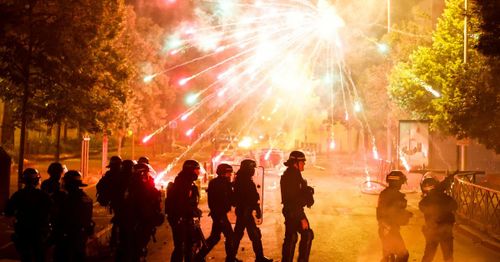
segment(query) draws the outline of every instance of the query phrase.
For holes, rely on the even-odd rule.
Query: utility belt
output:
[[[284,207],[282,211],[282,212],[286,219],[297,219],[305,217],[304,209],[302,208],[290,208]]]

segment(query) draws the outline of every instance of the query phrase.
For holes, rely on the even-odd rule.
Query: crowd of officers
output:
[[[422,198],[419,204],[419,209],[423,213],[425,221],[422,231],[426,242],[422,262],[432,262],[438,247],[440,245],[443,255],[444,262],[453,262],[453,234],[452,230],[455,222],[455,213],[457,209],[457,202],[445,192],[450,186],[453,176],[446,177],[443,181],[439,182],[433,174],[426,174],[421,184],[422,194]],[[383,262],[407,262],[409,258],[409,253],[400,232],[401,226],[407,225],[413,214],[406,209],[407,205],[407,201],[404,193],[400,192],[402,185],[408,180],[403,172],[395,170],[390,172],[386,177],[387,187],[380,193],[376,212],[379,228],[378,232],[382,243]]]
[[[154,178],[156,174],[147,157],[141,157],[138,161],[124,160],[117,156],[110,158],[109,169],[96,185],[98,203],[109,208],[113,216],[110,243],[116,261],[144,261],[147,255],[147,246],[150,240],[156,241],[155,236],[156,228],[164,223],[165,216],[172,230],[174,248],[169,261],[205,261],[205,257],[224,235],[225,239],[226,262],[242,261],[237,258],[238,249],[245,230],[251,240],[256,262],[274,261],[264,256],[261,232],[255,220],[263,217],[256,184],[252,181],[256,168],[256,161],[249,159],[243,160],[232,182],[233,166],[223,163],[216,168],[217,177],[209,182],[207,192],[212,228],[209,236],[206,240],[200,228],[201,211],[198,207],[200,194],[195,182],[200,174],[200,164],[194,160],[186,160],[174,181],[169,183],[166,189],[165,208],[161,211],[162,193],[155,186]],[[22,174],[24,188],[13,194],[6,206],[5,215],[15,217],[13,241],[23,261],[46,261],[48,247],[53,247],[53,261],[86,261],[86,240],[95,233],[92,219],[93,201],[81,188],[86,186],[77,170],[66,170],[64,165],[56,162],[48,167],[49,178],[42,182],[39,190],[40,174],[36,169],[28,168]],[[286,169],[280,179],[281,193],[285,223],[285,231],[281,261],[292,262],[298,241],[298,261],[308,261],[314,236],[303,208],[314,205],[314,191],[302,176],[306,159],[304,153],[293,150],[285,163]],[[452,231],[457,203],[445,193],[449,179],[439,182],[434,177],[427,177],[422,184],[423,197],[418,206],[426,219],[423,231],[426,241],[423,262],[432,261],[440,244],[445,261],[453,261],[453,236]],[[385,177],[389,186],[380,193],[376,212],[383,251],[383,261],[408,261],[409,255],[400,233],[400,227],[407,224],[413,214],[406,210],[407,202],[404,194],[399,191],[407,179],[402,171],[392,171]],[[234,229],[227,216],[235,206],[236,222]]]
[[[22,180],[25,187],[14,193],[8,202],[4,211],[6,216],[15,216],[14,233],[11,238],[20,255],[21,261],[45,261],[47,249],[53,245],[53,261],[81,261],[85,260],[87,238],[93,234],[94,226],[92,219],[93,202],[91,198],[80,188],[88,186],[82,182],[82,178],[79,172],[74,170],[67,171],[61,163],[52,163],[48,169],[50,178],[42,182],[41,189],[37,188],[41,178],[40,174],[36,169],[30,168],[25,169],[22,175]],[[60,180],[63,173],[62,186]]]
[[[165,216],[172,230],[174,248],[169,261],[205,261],[205,257],[220,240],[222,233],[225,238],[226,262],[242,261],[235,257],[245,230],[251,240],[256,262],[268,262],[274,260],[264,256],[261,232],[256,223],[256,219],[261,219],[260,197],[256,185],[252,180],[257,166],[255,161],[250,159],[243,160],[232,181],[233,167],[227,164],[220,164],[217,168],[217,177],[210,181],[207,189],[208,203],[212,220],[212,231],[206,240],[200,228],[200,220],[202,212],[198,207],[200,194],[195,182],[200,174],[200,164],[194,160],[186,160],[174,181],[169,183],[166,189],[165,208],[161,209],[162,193],[155,186],[154,178],[156,174],[147,157],[141,157],[137,161],[123,160],[117,156],[112,156],[107,171],[96,185],[96,199],[99,204],[108,208],[113,215],[110,241],[110,245],[115,261],[144,261],[147,255],[147,246],[150,240],[156,241],[155,236],[156,228],[164,223]],[[93,201],[81,188],[88,185],[83,183],[81,174],[75,170],[68,170],[60,163],[56,162],[49,165],[48,172],[50,177],[39,185],[41,177],[36,169],[28,168],[24,171],[22,179],[24,187],[12,195],[7,204],[5,211],[6,216],[15,217],[13,241],[22,261],[47,261],[50,253],[53,261],[86,261],[86,242],[93,234],[95,225],[92,219]],[[299,151],[293,151],[285,165],[288,167],[281,178],[281,188],[286,229],[283,247],[283,261],[292,261],[296,243],[300,233],[299,261],[308,261],[313,235],[304,212],[304,206],[311,207],[314,203],[312,187],[308,186],[301,174],[305,164],[305,155]],[[234,230],[228,218],[228,214],[235,206],[236,222]]]

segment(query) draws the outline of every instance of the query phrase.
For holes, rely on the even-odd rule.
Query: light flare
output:
[[[247,136],[248,137],[243,137],[243,138],[238,144],[239,147],[244,148],[249,148],[251,147],[253,143],[252,142],[252,138]]]
[[[150,83],[156,76],[156,74],[151,74],[153,75],[148,75],[143,78],[143,82],[146,83]]]
[[[185,134],[187,135],[185,136],[191,136],[193,133],[195,129],[194,128],[190,128],[192,129],[187,130]]]
[[[148,142],[154,135],[154,133],[146,136],[142,139],[142,143],[144,143],[144,144]]]
[[[401,162],[405,169],[405,170],[409,172],[411,169],[410,165],[409,164],[402,151],[400,150],[399,154]]]

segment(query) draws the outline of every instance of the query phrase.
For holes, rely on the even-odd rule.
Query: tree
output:
[[[500,1],[480,0],[476,0],[477,5],[474,10],[474,14],[482,18],[481,26],[481,31],[479,35],[479,39],[477,49],[481,52],[486,55],[500,56],[500,16],[498,15],[500,12]]]
[[[468,61],[464,64],[463,29],[464,17],[463,0],[447,0],[444,12],[438,22],[436,29],[433,33],[433,41],[431,47],[421,46],[411,54],[408,61],[399,63],[392,69],[390,81],[390,94],[397,104],[412,114],[414,118],[431,120],[431,128],[462,138],[466,137],[478,139],[483,144],[500,152],[500,141],[492,130],[499,128],[498,117],[492,117],[486,113],[498,114],[500,107],[500,103],[498,88],[484,85],[484,80],[491,78],[493,72],[483,56],[476,50],[468,48]],[[475,36],[479,31],[480,19],[468,12],[469,18],[469,36]],[[477,45],[477,38],[469,37],[469,47]]]
[[[167,118],[172,111],[172,105],[175,98],[175,89],[171,87],[169,78],[164,72],[165,54],[162,53],[162,44],[164,39],[165,31],[156,24],[150,18],[142,17],[137,17],[132,7],[128,6],[125,12],[125,29],[122,35],[121,34],[118,48],[124,53],[129,61],[133,66],[131,71],[131,75],[127,83],[126,102],[122,108],[123,124],[120,128],[119,144],[127,128],[135,132],[142,130],[152,131],[168,123]],[[150,81],[145,81],[144,77],[154,75]]]
[[[113,45],[122,28],[121,23],[123,8],[123,1],[117,0],[97,1],[93,0],[79,1],[39,1],[35,0],[9,1],[1,1],[2,23],[0,49],[2,60],[0,75],[8,84],[2,86],[2,97],[16,106],[15,112],[22,112],[12,119],[21,119],[20,171],[24,154],[25,127],[27,121],[36,119],[44,121],[49,125],[56,125],[60,128],[61,123],[65,121],[76,124],[87,130],[102,130],[105,123],[113,123],[108,116],[119,108],[125,99],[123,87],[128,77],[128,66],[122,56]],[[58,158],[59,149],[57,149],[56,158]]]

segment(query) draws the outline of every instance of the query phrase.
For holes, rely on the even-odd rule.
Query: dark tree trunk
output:
[[[64,127],[63,132],[64,130],[63,135],[63,142],[66,143],[67,141],[67,136],[68,128],[67,123],[64,123]]]
[[[5,148],[12,150],[14,149],[14,134],[15,128],[12,110],[13,106],[10,102],[5,102],[4,106],[2,122],[2,126],[1,139],[0,144]]]
[[[55,161],[59,162],[60,160],[60,150],[61,132],[61,122],[59,121],[56,126],[56,148],[55,157]]]

